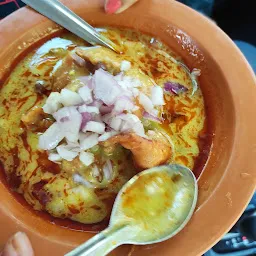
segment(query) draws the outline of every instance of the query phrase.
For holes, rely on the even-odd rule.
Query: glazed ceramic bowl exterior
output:
[[[136,247],[129,245],[123,246],[114,251],[112,255],[162,255],[188,256],[200,255],[214,244],[236,221],[246,206],[255,188],[255,180],[256,168],[254,162],[256,158],[256,143],[254,109],[256,109],[256,87],[254,75],[242,54],[229,38],[210,20],[189,8],[177,2],[170,0],[141,0],[131,8],[119,15],[106,15],[103,10],[103,0],[83,0],[69,1],[62,1],[88,22],[96,26],[118,26],[130,28],[158,37],[166,43],[175,51],[182,56],[190,68],[195,67],[201,69],[200,83],[205,99],[207,113],[210,120],[209,124],[214,132],[213,142],[209,159],[199,180],[199,199],[196,211],[191,221],[182,232],[166,242],[149,246]],[[94,235],[62,228],[43,219],[36,213],[19,203],[7,187],[2,176],[0,184],[0,228],[0,240],[3,244],[10,235],[19,230],[27,232],[35,248],[36,256],[51,255],[62,255]],[[18,60],[39,43],[55,35],[62,29],[52,22],[28,8],[23,8],[0,22],[0,86],[2,84]]]

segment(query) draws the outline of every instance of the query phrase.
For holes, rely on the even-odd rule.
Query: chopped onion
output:
[[[104,122],[109,125],[111,121],[111,120],[113,117],[114,116],[110,113],[108,114],[106,114],[102,116],[102,118],[103,122]]]
[[[109,126],[116,131],[120,131],[122,124],[122,119],[119,117],[113,117],[110,122]]]
[[[126,96],[121,96],[123,97],[119,97],[116,102],[114,108],[115,113],[121,113],[125,110],[130,111],[134,108],[134,105],[130,98]]]
[[[148,120],[155,121],[153,122],[161,123],[161,119],[146,112],[144,112],[143,117]]]
[[[161,106],[164,105],[163,89],[159,86],[153,86],[151,90],[151,100],[153,104],[153,105],[157,106]]]
[[[81,145],[77,142],[73,142],[67,141],[67,148],[75,152],[80,152],[81,151],[80,146]]]
[[[80,130],[83,130],[86,124],[93,119],[92,116],[92,114],[86,112],[82,112],[84,113],[81,113],[82,118],[81,127],[80,125]]]
[[[85,187],[92,188],[93,186],[90,182],[85,179],[80,175],[78,174],[74,174],[73,177],[74,182],[84,185]]]
[[[112,164],[110,160],[107,160],[104,166],[103,165],[103,170],[104,176],[106,180],[110,181],[113,175],[113,169]]]
[[[131,67],[131,62],[124,60],[121,62],[121,68],[120,66],[121,71],[126,71],[130,69]]]
[[[109,131],[111,132],[106,132],[99,137],[99,141],[105,141],[113,136],[119,134],[115,131]]]
[[[61,90],[61,103],[65,106],[71,106],[78,105],[84,102],[83,101],[83,100],[79,94],[70,90],[64,88],[64,89]]]
[[[61,161],[62,159],[62,157],[57,153],[51,153],[48,155],[48,159],[53,162],[57,163]]]
[[[118,84],[115,80],[112,75],[111,75],[107,72],[101,69],[100,69],[95,72],[95,73],[93,78],[95,82],[95,86],[94,93],[95,98],[103,101],[107,106],[113,105],[118,97],[122,95],[122,91]]]
[[[89,106],[93,106],[99,108],[100,110],[100,108],[103,104],[104,103],[100,100],[94,100],[93,103],[89,104]]]
[[[111,113],[114,107],[114,106],[111,105],[111,106],[102,105],[99,110],[101,111],[99,112],[103,115]]]
[[[92,94],[90,88],[88,86],[85,86],[81,87],[78,91],[78,92],[80,96],[86,104],[89,104],[93,102]]]
[[[61,97],[60,93],[56,92],[52,92],[47,99],[45,105],[43,107],[44,112],[49,114],[53,114],[55,112],[60,108],[61,108],[62,104],[61,106]]]
[[[124,132],[129,131],[133,131],[138,135],[142,137],[146,137],[143,125],[140,120],[136,115],[130,114],[123,114],[119,116],[124,122],[122,122],[121,131]]]
[[[65,145],[61,145],[56,148],[58,153],[60,156],[62,158],[68,161],[72,161],[74,158],[78,156],[78,152],[73,151],[68,147],[70,146]]]
[[[53,123],[39,138],[39,148],[45,150],[50,150],[55,148],[58,144],[64,137],[64,135],[62,132],[60,127],[57,123]]]
[[[150,113],[151,114],[156,115],[157,113],[157,112],[154,108],[152,101],[150,100],[148,96],[147,97],[144,93],[140,93],[139,96],[139,103],[142,105],[146,112]]]
[[[87,106],[87,111],[88,113],[92,113],[99,114],[100,112],[98,107],[94,106]]]
[[[82,150],[86,150],[89,149],[98,144],[98,136],[99,138],[98,134],[92,133],[87,133],[85,137],[80,140],[80,146]]]
[[[85,85],[86,85],[91,89],[93,89],[89,86],[88,85],[90,80],[92,80],[92,77],[90,76],[81,76],[77,78],[79,79],[78,80]]]
[[[94,161],[94,154],[93,154],[89,152],[81,152],[79,158],[82,163],[86,166],[90,166]]]
[[[118,73],[115,77],[114,75],[114,78],[117,82],[122,81],[123,81],[124,76],[124,72],[122,72]]]
[[[189,89],[184,86],[178,83],[172,82],[168,81],[170,82],[166,82],[164,85],[164,90],[168,92],[171,92],[177,95],[179,95],[181,93],[188,91],[188,90]]]
[[[103,123],[98,122],[94,121],[89,121],[85,126],[83,130],[83,132],[90,131],[90,132],[94,132],[99,134],[103,134],[105,131],[105,124]]]
[[[132,93],[134,97],[138,97],[139,95],[139,90],[137,88],[133,88],[132,91]]]
[[[87,112],[87,108],[86,104],[82,104],[84,105],[80,105],[78,108],[78,111],[81,113]]]
[[[75,106],[69,106],[71,107],[66,107],[62,108],[53,114],[53,115],[57,122],[60,128],[61,132],[66,138],[67,140],[71,142],[75,142],[78,140],[78,136],[82,122],[82,115],[80,114]],[[60,122],[65,118],[66,122]]]
[[[101,113],[100,112],[98,107],[92,106],[90,106],[82,105],[78,107],[78,111],[81,113],[88,112],[86,113],[90,113],[94,114],[92,113],[97,114]]]

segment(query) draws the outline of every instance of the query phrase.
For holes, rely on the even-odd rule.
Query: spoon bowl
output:
[[[71,32],[76,35],[93,45],[101,45],[106,47],[120,54],[120,52],[117,46],[109,39],[105,37],[99,33],[90,25],[73,12],[63,4],[57,0],[21,0],[26,4],[43,15],[65,28]]]
[[[133,244],[142,245],[156,243],[164,241],[172,237],[182,230],[191,218],[196,206],[198,193],[198,189],[196,179],[191,170],[186,167],[176,164],[155,167],[144,171],[136,175],[125,184],[118,194],[113,207],[109,227],[85,243],[66,255],[67,256],[90,255],[105,255],[118,246],[122,244]]]

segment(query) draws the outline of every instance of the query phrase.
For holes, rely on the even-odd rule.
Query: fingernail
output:
[[[32,247],[30,242],[26,234],[22,232],[18,232],[8,241],[5,247],[3,252],[3,256],[32,256],[34,255]]]

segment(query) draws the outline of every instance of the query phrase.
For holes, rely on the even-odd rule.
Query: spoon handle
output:
[[[54,21],[65,28],[83,39],[93,45],[97,44],[105,46],[110,48],[115,51],[114,45],[111,41],[100,34],[90,25],[73,12],[68,8],[57,0],[21,0],[26,4],[45,16]]]
[[[127,232],[129,228],[128,226],[112,226],[114,227],[109,227],[103,231],[99,233],[89,240],[65,255],[66,256],[101,256],[105,255],[111,251],[115,248],[124,243],[125,243],[127,236]]]

